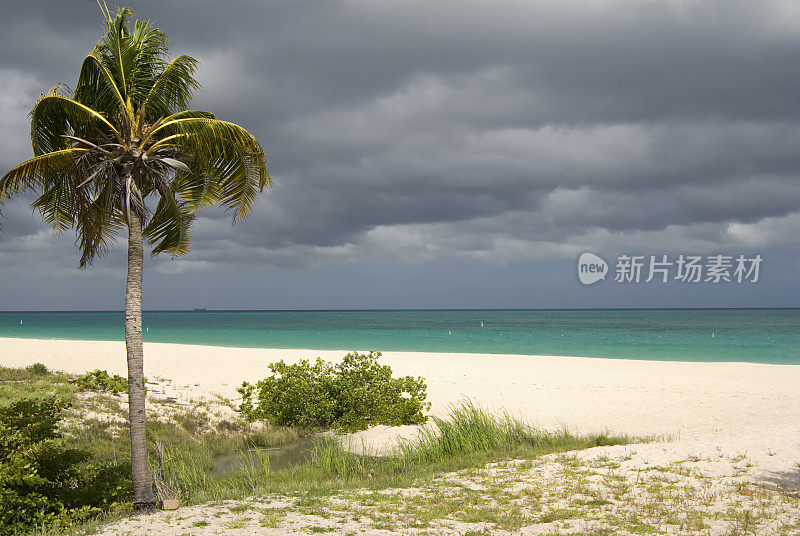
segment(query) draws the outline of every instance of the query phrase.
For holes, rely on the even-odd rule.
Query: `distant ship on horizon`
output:
[[[194,308],[193,311],[196,312],[203,312],[207,311],[207,308]]]

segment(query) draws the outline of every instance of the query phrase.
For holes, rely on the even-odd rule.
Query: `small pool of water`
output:
[[[224,474],[240,470],[245,463],[253,463],[256,467],[261,467],[261,456],[265,453],[269,456],[270,471],[278,471],[306,463],[311,459],[314,446],[314,438],[305,438],[288,444],[277,447],[261,449],[252,449],[247,451],[228,454],[220,456],[215,459],[215,474]]]

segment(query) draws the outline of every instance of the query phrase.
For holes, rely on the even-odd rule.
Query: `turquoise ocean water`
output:
[[[739,361],[781,364],[800,364],[800,309],[634,310],[411,310],[379,311],[144,312],[145,341],[241,347],[326,349],[332,350],[367,349],[412,351],[529,354],[688,361]],[[123,314],[119,312],[25,312],[0,312],[0,337],[100,340],[123,340]]]

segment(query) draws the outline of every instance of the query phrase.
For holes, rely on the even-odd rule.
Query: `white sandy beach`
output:
[[[511,536],[572,533],[577,526],[585,533],[614,527],[614,534],[634,535],[625,522],[609,525],[612,520],[644,520],[673,534],[738,535],[743,517],[758,511],[757,525],[748,529],[753,534],[781,534],[800,525],[800,507],[792,494],[800,488],[800,367],[741,363],[695,363],[621,360],[572,357],[385,352],[382,359],[398,374],[422,375],[427,381],[432,415],[446,416],[449,405],[466,397],[487,408],[511,413],[545,429],[566,427],[578,433],[605,431],[640,436],[660,436],[662,440],[646,443],[592,448],[570,454],[545,456],[523,471],[486,466],[465,477],[462,473],[442,475],[439,481],[473,488],[530,489],[543,494],[537,514],[520,530],[504,531],[489,523],[442,518],[431,522],[437,534],[491,533]],[[100,536],[147,534],[208,536],[249,534],[288,536],[308,534],[310,530],[352,534],[414,534],[412,529],[375,530],[375,501],[360,502],[358,490],[332,496],[323,510],[297,509],[298,497],[269,496],[184,507],[176,514],[165,511],[118,520],[99,529]],[[216,395],[233,399],[242,380],[254,381],[268,375],[267,363],[281,359],[340,359],[346,351],[251,349],[145,343],[145,374],[153,384],[154,396],[176,397],[185,404]],[[26,366],[38,361],[52,368],[78,374],[96,368],[126,374],[124,343],[0,338],[0,366]],[[416,427],[378,427],[352,437],[351,445],[365,445],[374,451],[392,446],[394,437],[414,435]],[[582,510],[576,519],[551,522],[541,516],[549,512],[556,516],[577,497],[586,492],[608,503],[602,509]],[[385,490],[402,497],[436,492],[422,488]],[[580,479],[578,469],[595,475],[591,484]],[[689,519],[704,519],[699,525]]]
[[[507,411],[547,430],[566,426],[577,433],[606,431],[641,436],[661,436],[672,440],[669,450],[701,455],[706,452],[746,453],[765,476],[777,473],[796,480],[800,458],[800,366],[770,365],[743,363],[694,363],[623,360],[568,357],[406,352],[385,352],[382,359],[399,375],[418,375],[426,378],[432,415],[445,416],[449,405],[465,397],[492,410]],[[168,378],[190,398],[202,393],[236,398],[236,388],[244,379],[252,382],[267,375],[267,363],[281,359],[295,361],[302,358],[336,360],[347,352],[339,351],[228,348],[171,344],[145,343],[145,375],[150,378]],[[0,338],[0,365],[21,367],[39,361],[50,368],[76,373],[99,368],[126,375],[124,343]],[[363,437],[374,449],[390,444],[393,437],[412,434],[413,427],[389,428],[381,427],[360,434],[353,442],[360,444]]]

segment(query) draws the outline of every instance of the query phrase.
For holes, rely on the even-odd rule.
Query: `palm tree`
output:
[[[233,212],[234,222],[246,218],[260,191],[271,185],[262,148],[250,133],[234,123],[217,120],[212,113],[187,109],[199,84],[193,76],[198,62],[185,54],[170,60],[165,33],[142,20],[129,27],[132,10],[118,7],[114,15],[102,4],[107,29],[91,53],[84,60],[71,98],[60,84],[38,99],[30,113],[33,158],[14,167],[0,181],[0,202],[26,190],[38,194],[32,205],[58,234],[74,226],[81,255],[79,264],[82,268],[104,253],[109,243],[127,226],[128,266],[125,299],[125,338],[127,354],[134,510],[151,509],[155,504],[146,445],[141,304],[144,237],[148,240],[153,256],[164,251],[175,256],[189,252],[189,230],[197,210],[217,202]]]

